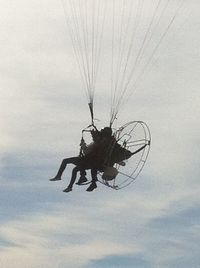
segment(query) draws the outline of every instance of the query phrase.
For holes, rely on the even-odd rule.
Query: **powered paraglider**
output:
[[[100,172],[98,176],[98,180],[105,185],[115,189],[120,189],[125,187],[135,180],[141,171],[146,161],[149,152],[151,136],[148,126],[143,121],[132,121],[116,129],[114,125],[120,111],[130,97],[136,90],[140,81],[151,62],[160,45],[170,29],[177,16],[183,4],[183,0],[179,1],[165,0],[138,0],[134,1],[130,0],[62,0],[67,25],[72,43],[75,56],[79,69],[84,89],[86,90],[91,117],[91,126],[94,126],[94,98],[102,59],[103,59],[108,78],[107,88],[110,93],[110,107],[109,126],[112,127],[114,137],[119,144],[124,148],[130,150],[134,149],[137,153],[129,159],[113,165],[109,170],[105,168],[104,173]],[[107,158],[112,154],[112,147],[108,153]],[[143,149],[136,150],[144,145]],[[106,45],[106,49],[102,44]]]

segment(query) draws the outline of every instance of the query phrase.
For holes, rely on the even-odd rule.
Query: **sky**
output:
[[[82,128],[89,124],[89,113],[69,37],[67,33],[63,9],[60,1],[50,0],[6,0],[0,0],[0,93],[1,132],[0,147],[0,261],[2,268],[65,268],[133,267],[146,268],[172,268],[199,267],[200,263],[199,251],[200,241],[200,204],[199,159],[200,155],[199,120],[200,109],[199,102],[199,94],[200,79],[199,75],[200,19],[199,13],[200,3],[196,0],[186,0],[177,22],[158,50],[145,77],[119,118],[120,123],[132,120],[143,120],[150,126],[152,137],[151,151],[145,167],[135,183],[117,192],[102,185],[90,193],[86,192],[86,186],[74,187],[73,191],[67,194],[62,192],[69,181],[72,167],[68,167],[61,182],[48,182],[54,176],[62,159],[66,157],[78,154]],[[107,89],[97,92],[97,110],[102,117],[101,106],[107,98]],[[100,121],[99,126],[104,124],[104,116]]]

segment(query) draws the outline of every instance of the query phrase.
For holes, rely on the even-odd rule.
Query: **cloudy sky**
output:
[[[81,131],[88,124],[89,116],[86,99],[81,84],[69,37],[67,34],[63,8],[60,1],[50,0],[6,0],[0,0],[0,89],[1,93],[0,104],[1,119],[0,160],[0,259],[1,267],[10,268],[62,268],[66,267],[81,268],[118,267],[122,268],[137,267],[145,268],[154,267],[170,268],[199,267],[200,263],[199,249],[200,243],[200,204],[199,159],[200,155],[199,120],[200,111],[199,98],[200,75],[199,77],[200,18],[199,14],[200,4],[198,0],[186,0],[174,27],[164,41],[152,62],[150,69],[120,117],[121,123],[133,120],[144,120],[150,127],[152,135],[152,147],[147,164],[135,183],[120,191],[114,191],[101,185],[92,193],[85,192],[85,187],[75,187],[71,193],[66,194],[62,192],[70,178],[71,166],[67,169],[62,181],[53,183],[48,181],[55,173],[62,158],[77,154]],[[103,102],[107,96],[106,90],[97,94],[97,106]]]

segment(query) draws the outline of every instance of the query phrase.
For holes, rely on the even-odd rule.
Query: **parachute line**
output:
[[[130,97],[136,90],[140,82],[162,42],[171,28],[185,0],[176,1],[170,0],[156,0],[152,1],[144,0],[113,0],[109,1],[105,0],[61,0],[64,10],[66,23],[69,29],[69,35],[71,39],[74,53],[88,101],[88,103],[94,103],[94,97],[96,90],[101,60],[103,41],[107,42],[107,47],[103,47],[107,52],[110,47],[110,60],[103,63],[108,75],[111,96],[110,109],[110,126],[112,126],[120,111]],[[109,67],[108,62],[111,62]]]
[[[134,43],[134,39],[135,29],[137,32],[137,26],[132,32],[133,33],[125,62],[124,67],[120,66],[120,71],[122,68],[121,77],[121,83],[119,84],[120,75],[118,71],[116,83],[115,92],[112,103],[111,110],[110,124],[112,125],[119,112],[122,107],[128,100],[135,91],[138,83],[140,82],[145,73],[147,68],[150,64],[153,58],[160,46],[173,24],[183,4],[184,0],[173,10],[174,14],[169,20],[163,32],[161,32],[160,36],[156,42],[152,42],[154,36],[158,35],[158,31],[160,27],[161,20],[164,20],[163,15],[169,10],[169,6],[170,0],[163,2],[159,0],[154,7],[152,16],[143,37],[137,53],[133,52]],[[137,10],[136,18],[138,28],[140,23],[141,15],[143,8],[143,1],[138,3]],[[151,48],[150,45],[154,45],[154,49],[152,46],[152,52],[148,53],[147,49]],[[165,20],[167,20],[167,16],[170,16],[167,12]],[[123,65],[123,60],[120,59],[121,65]],[[133,89],[130,92],[130,86]],[[134,60],[132,59],[134,54]]]
[[[89,103],[93,103],[97,79],[102,45],[104,25],[106,12],[106,8],[107,4],[102,4],[102,0],[93,0],[95,1],[87,0],[61,0],[62,4],[64,10],[66,23],[69,30],[70,39],[71,39],[75,56],[84,86]]]

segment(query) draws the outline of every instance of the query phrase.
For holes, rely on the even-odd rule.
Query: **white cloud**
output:
[[[20,267],[26,267],[27,263],[31,267],[45,267],[41,265],[45,265],[48,267],[60,267],[59,265],[65,266],[68,265],[71,267],[81,267],[93,259],[98,259],[111,254],[120,254],[132,252],[128,246],[113,242],[109,239],[101,238],[101,226],[96,222],[90,222],[89,218],[84,219],[83,215],[80,216],[72,211],[70,215],[62,215],[60,210],[59,213],[53,213],[50,215],[34,215],[28,218],[8,223],[1,228],[1,236],[4,240],[9,242],[12,246],[3,248],[1,255],[1,265],[8,267]],[[84,235],[86,242],[81,241],[81,236]],[[92,236],[91,232],[96,232],[97,236]],[[73,242],[73,234],[76,238]]]

